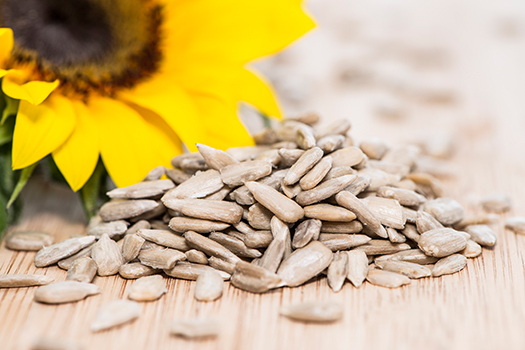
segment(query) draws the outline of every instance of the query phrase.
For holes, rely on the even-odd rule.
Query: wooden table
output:
[[[103,293],[77,303],[54,306],[33,302],[34,288],[0,290],[0,349],[27,349],[39,337],[74,339],[88,349],[374,349],[525,349],[525,236],[517,236],[503,228],[504,217],[525,214],[525,64],[524,31],[501,37],[492,26],[492,8],[465,1],[445,1],[440,5],[434,5],[446,10],[435,14],[445,20],[449,14],[456,14],[451,25],[455,31],[447,36],[446,48],[454,61],[440,71],[449,76],[457,98],[455,102],[438,105],[403,96],[408,113],[402,118],[394,121],[376,117],[365,106],[373,105],[374,93],[383,88],[377,86],[337,87],[328,79],[321,81],[315,97],[298,108],[320,110],[328,120],[348,116],[354,124],[353,135],[357,140],[377,134],[393,143],[414,141],[438,129],[453,131],[457,134],[457,151],[451,162],[457,175],[444,180],[448,195],[459,200],[471,215],[480,211],[474,199],[492,192],[506,192],[513,197],[513,211],[501,217],[494,227],[498,234],[498,243],[493,249],[484,249],[481,257],[469,260],[467,268],[457,274],[419,280],[399,289],[387,289],[366,284],[357,289],[347,283],[339,294],[332,293],[325,280],[315,280],[299,288],[284,288],[262,295],[250,294],[226,285],[223,297],[215,302],[196,302],[193,297],[194,282],[168,279],[168,293],[157,301],[142,304],[142,316],[134,322],[115,329],[94,334],[89,331],[89,326],[99,306],[113,299],[127,297],[127,290],[132,282],[116,277],[96,277],[94,283],[101,287]],[[36,180],[24,192],[26,208],[17,229],[33,229],[53,232],[60,240],[84,229],[84,218],[77,198],[68,189]],[[332,324],[305,324],[291,321],[279,315],[280,306],[293,302],[321,299],[338,301],[344,304],[344,319]],[[188,341],[169,335],[168,326],[174,318],[217,315],[222,321],[222,334],[215,340]],[[28,273],[47,274],[64,281],[66,273],[57,267],[38,269],[33,266],[34,253],[8,251],[2,243],[0,247],[0,273]],[[371,42],[384,50],[379,55],[393,52],[364,35],[352,41],[365,45]],[[357,12],[354,18],[371,19],[370,11]]]

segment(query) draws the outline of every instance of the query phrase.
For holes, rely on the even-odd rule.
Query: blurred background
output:
[[[287,116],[312,111],[318,112],[325,121],[348,117],[353,124],[352,135],[359,139],[376,136],[395,143],[431,137],[454,137],[464,132],[474,133],[487,128],[500,128],[493,121],[504,118],[525,120],[525,0],[487,1],[459,0],[370,0],[366,1],[346,0],[309,0],[304,3],[317,22],[319,27],[275,57],[254,64],[273,83]]]

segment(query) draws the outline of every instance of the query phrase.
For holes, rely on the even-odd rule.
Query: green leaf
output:
[[[1,238],[8,225],[8,215],[6,205],[6,198],[2,195],[0,193],[0,238]]]
[[[86,215],[88,220],[92,217],[96,215],[98,208],[97,201],[98,203],[101,188],[104,184],[105,176],[106,172],[102,162],[101,163],[100,158],[95,169],[89,180],[86,183],[80,190],[81,199],[84,209]]]
[[[8,210],[20,193],[25,186],[30,177],[33,172],[33,171],[38,163],[37,162],[33,164],[23,169],[22,169],[20,177],[7,204],[7,208]]]
[[[4,103],[3,110],[0,122],[0,125],[3,125],[9,117],[14,116],[17,114],[20,100],[13,99],[5,95],[1,96],[3,97]],[[3,104],[1,103],[0,103],[1,106]]]
[[[2,124],[0,124],[0,146],[5,144],[12,141],[13,134],[15,122],[15,118],[9,118]]]

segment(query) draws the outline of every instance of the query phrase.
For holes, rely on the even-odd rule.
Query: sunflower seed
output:
[[[458,230],[464,229],[466,227],[472,225],[487,225],[495,223],[499,219],[498,215],[494,214],[488,214],[490,215],[485,215],[469,216],[464,218],[458,223],[454,225],[454,228]]]
[[[236,287],[249,292],[256,293],[263,293],[280,285],[282,279],[276,274],[271,272],[266,269],[243,261],[240,261],[236,263],[234,272],[231,277],[231,283]]]
[[[222,277],[215,271],[210,270],[203,273],[197,278],[195,288],[195,299],[201,301],[212,301],[217,299],[221,297],[223,292],[224,283]]]
[[[347,279],[356,287],[360,287],[367,276],[369,267],[368,263],[368,259],[366,255],[363,251],[350,250],[345,252],[348,256]]]
[[[119,268],[119,275],[126,279],[136,279],[142,277],[152,275],[162,271],[151,267],[144,265],[139,262],[134,263],[130,263],[124,264]]]
[[[178,185],[186,181],[191,178],[191,175],[190,175],[179,169],[174,169],[168,168],[170,169],[166,169],[165,173],[168,178]]]
[[[316,139],[313,132],[313,129],[309,126],[303,124],[299,127],[297,128],[295,137],[295,141],[299,147],[299,148],[306,149],[304,150],[310,149],[316,145]]]
[[[252,205],[255,203],[255,199],[251,193],[246,186],[241,186],[232,192],[233,198],[231,198],[241,205]],[[280,188],[282,180],[286,174],[287,170],[283,169],[284,170],[275,171],[269,176],[265,177],[258,181],[260,183],[271,187],[277,190]]]
[[[304,216],[304,212],[301,206],[300,206],[295,202],[272,188],[268,186],[260,184],[256,182],[247,182],[245,184],[258,202],[273,213],[283,221],[293,223],[299,220]],[[265,228],[253,226],[250,221],[251,226],[257,228]]]
[[[189,231],[184,234],[186,240],[189,245],[211,256],[215,256],[216,257],[232,263],[235,263],[241,259],[238,257],[228,249],[222,245],[204,236],[192,231]]]
[[[377,191],[377,196],[385,198],[396,199],[401,205],[410,206],[418,206],[426,201],[425,197],[413,191],[408,190],[404,189],[386,186],[382,186]]]
[[[171,231],[165,230],[156,230],[142,229],[137,232],[138,235],[147,240],[166,247],[173,248],[178,250],[185,251],[191,249],[184,238],[178,235]]]
[[[415,225],[411,224],[406,224],[405,227],[401,232],[405,237],[415,242],[418,242],[420,238],[420,235]]]
[[[293,287],[300,285],[312,278],[316,276],[330,265],[332,258],[332,251],[325,246],[321,242],[313,241],[304,247],[296,250],[287,258],[282,262],[277,272],[277,273],[282,279],[285,285]]]
[[[269,162],[263,161],[256,160],[252,161],[246,161],[241,163],[229,165],[222,168],[220,172],[222,181],[227,185],[232,187],[239,186],[243,185],[245,182],[257,180],[268,175],[272,172],[272,166]]]
[[[101,207],[99,211],[99,214],[103,221],[107,222],[112,221],[136,217],[142,214],[156,209],[160,204],[153,200],[113,200],[115,201],[108,202]]]
[[[346,119],[338,119],[316,130],[315,133],[316,138],[319,139],[328,135],[345,135],[349,131],[351,127],[350,122]]]
[[[429,256],[419,249],[412,249],[408,250],[402,251],[396,253],[385,255],[375,257],[374,262],[380,262],[389,260],[398,261],[404,261],[422,265],[431,264],[436,262],[439,258]]]
[[[467,244],[464,250],[458,252],[468,258],[474,258],[482,254],[482,249],[481,245],[472,240],[468,239],[470,240],[467,240]]]
[[[416,224],[417,218],[417,211],[415,210],[404,207],[402,207],[403,214],[406,220],[406,222],[412,224]]]
[[[404,217],[402,208],[397,200],[377,197],[369,197],[362,200],[362,201],[372,213],[383,225],[397,229],[403,229],[406,221]]]
[[[240,163],[226,152],[201,144],[197,143],[196,146],[199,152],[203,158],[209,168],[219,170],[225,166]]]
[[[416,279],[424,277],[428,277],[432,274],[431,270],[427,267],[417,264],[404,261],[386,260],[384,261],[376,261],[375,264],[383,270],[398,273],[406,276],[412,279]]]
[[[429,174],[425,173],[411,173],[406,176],[406,179],[411,180],[415,183],[420,186],[428,187],[428,188],[431,193],[433,197],[442,197],[444,193],[443,186],[440,181],[433,176]]]
[[[45,285],[50,283],[54,281],[52,277],[44,275],[20,274],[0,274],[0,288],[11,288],[28,287]]]
[[[322,223],[320,220],[314,219],[309,219],[311,220],[306,220],[299,224],[296,228],[294,234],[292,243],[292,247],[295,249],[301,248],[308,244],[310,241],[318,239],[320,234]]]
[[[405,250],[411,249],[409,245],[405,243],[393,243],[389,241],[383,240],[373,239],[362,245],[357,246],[354,250],[362,251],[369,255],[375,255],[390,254]]]
[[[366,163],[368,167],[380,170],[385,173],[403,178],[410,173],[410,167],[402,164],[375,160],[370,160]],[[383,182],[390,182],[395,178],[390,176],[386,178],[389,179]],[[395,185],[400,181],[397,181],[391,184]]]
[[[273,239],[273,236],[270,231],[254,231],[247,234],[246,235],[244,241],[245,245],[250,248],[266,248],[270,244]]]
[[[356,196],[362,192],[366,189],[367,189],[371,182],[371,180],[368,176],[358,175],[357,177],[350,185],[342,190],[347,191],[351,193],[355,196]]]
[[[97,314],[90,327],[92,332],[96,332],[112,328],[132,321],[141,315],[141,308],[138,302],[127,300],[113,300],[101,306],[98,310]]]
[[[320,148],[326,154],[331,153],[343,147],[344,142],[345,138],[343,135],[328,135],[318,140],[316,146]]]
[[[195,319],[178,320],[174,321],[171,325],[170,329],[170,333],[176,335],[191,339],[196,338],[209,338],[218,336],[220,332],[220,324],[218,319],[212,318],[193,318]]]
[[[93,247],[93,243],[91,245],[81,250],[75,254],[65,259],[58,261],[58,265],[61,269],[68,270],[75,261],[80,258],[85,257],[91,257],[91,252]]]
[[[138,255],[140,251],[145,240],[144,238],[136,234],[128,234],[123,238],[122,255],[125,264],[126,263],[135,259]]]
[[[333,195],[338,193],[355,181],[357,177],[356,175],[345,175],[333,179],[322,182],[322,183],[310,190],[299,193],[296,198],[296,202],[303,206],[305,206],[319,202],[332,196]]]
[[[254,140],[257,145],[270,145],[276,143],[278,140],[274,130],[269,128],[265,128],[260,132],[256,134],[252,135]]]
[[[512,207],[511,203],[511,199],[508,194],[502,193],[493,193],[483,198],[480,203],[482,207],[486,212],[490,212],[499,214],[504,213],[510,211],[511,207]]]
[[[271,149],[260,154],[256,157],[255,157],[254,161],[263,161],[269,163],[274,167],[275,167],[280,164],[281,160],[281,158],[279,154],[277,149]]]
[[[359,146],[362,151],[371,159],[378,160],[382,158],[389,149],[388,145],[383,141],[377,138],[373,138],[362,141]]]
[[[287,241],[290,241],[290,234],[288,226],[285,223],[275,216],[271,219],[271,230],[273,237],[272,241],[261,258],[259,266],[264,268],[273,273],[275,273],[280,264],[284,257],[287,243]]]
[[[244,147],[232,147],[227,149],[226,152],[234,158],[240,162],[252,159],[258,155],[272,148],[274,146],[261,145],[256,146]]]
[[[326,175],[323,180],[324,181],[330,180],[341,176],[348,175],[352,175],[356,174],[356,171],[350,167],[346,166],[341,166],[343,167],[335,167],[337,168],[332,167],[331,169]]]
[[[280,311],[281,314],[291,319],[306,322],[334,322],[342,318],[343,314],[342,304],[331,301],[314,301],[308,302],[298,303],[282,307]]]
[[[298,194],[302,192],[302,189],[299,183],[297,183],[293,185],[285,185],[284,182],[283,182],[280,187],[280,188],[285,195],[289,198],[291,199],[295,198]]]
[[[190,280],[196,280],[199,275],[205,271],[212,270],[218,272],[224,280],[228,280],[230,278],[230,274],[223,271],[218,270],[208,265],[196,264],[188,262],[179,262],[174,268],[167,270],[163,271],[169,276],[176,278]]]
[[[54,236],[44,232],[32,231],[15,231],[6,236],[5,241],[7,248],[12,250],[31,251],[37,251],[41,249],[54,243]]]
[[[464,255],[460,254],[453,254],[439,260],[434,266],[432,272],[432,276],[435,277],[441,276],[447,274],[452,274],[461,271],[465,267],[467,263],[467,259]]]
[[[404,275],[388,271],[374,269],[369,271],[366,279],[372,284],[384,287],[392,288],[396,288],[406,284],[410,284],[410,279]]]
[[[83,236],[85,237],[71,238],[66,240],[43,248],[39,250],[35,257],[34,261],[36,267],[45,267],[53,264],[76,253],[82,249],[90,245],[97,239],[93,236]]]
[[[140,278],[132,284],[129,290],[128,298],[137,301],[151,301],[159,299],[163,294],[167,292],[166,283],[163,277],[159,275],[155,275]]]
[[[284,178],[284,184],[289,186],[294,184],[298,182],[301,178],[320,161],[323,155],[323,151],[317,147],[313,147],[305,152],[292,166],[289,170]]]
[[[97,272],[97,265],[94,260],[89,257],[85,256],[77,259],[73,263],[68,270],[67,275],[67,280],[77,281],[80,282],[91,283]]]
[[[422,206],[422,210],[429,213],[437,219],[441,224],[446,225],[452,225],[462,220],[464,216],[464,212],[462,206],[456,201],[450,198],[445,198],[445,197],[428,201]]]
[[[201,233],[208,233],[214,231],[220,231],[225,229],[229,227],[230,225],[226,223],[215,221],[185,217],[174,217],[169,221],[169,226],[172,230],[183,233],[189,231],[195,231]]]
[[[311,126],[319,122],[320,118],[318,114],[310,112],[311,113],[307,113],[292,117],[288,118],[288,120],[293,120],[301,123],[306,124]]]
[[[39,287],[36,291],[34,297],[35,301],[50,304],[57,304],[73,302],[81,300],[91,295],[100,294],[100,288],[93,284],[74,281],[62,281],[60,282],[55,282]]]
[[[421,234],[428,231],[444,227],[440,222],[435,219],[432,215],[426,212],[422,211],[417,211],[417,216],[416,223],[417,231]]]
[[[367,206],[351,193],[347,191],[342,191],[336,195],[336,200],[338,204],[346,208],[355,213],[358,219],[373,232],[379,236],[384,238],[388,238],[388,235],[385,229]]]
[[[128,229],[128,225],[129,225],[126,221],[122,220],[118,220],[109,222],[102,222],[102,220],[98,215],[90,220],[90,222],[87,228],[87,234],[94,236],[98,239],[104,234],[109,234],[110,238],[124,234]]]
[[[208,237],[213,240],[219,243],[240,257],[255,258],[261,257],[261,252],[255,249],[248,248],[244,243],[244,242],[236,238],[223,233],[217,232],[211,232]]]
[[[168,191],[161,199],[161,200],[166,207],[170,208],[170,200],[175,199],[202,198],[218,191],[222,189],[224,184],[223,183],[219,171],[210,169],[192,177],[173,189]]]
[[[428,255],[436,257],[444,257],[463,250],[466,246],[467,238],[461,233],[450,228],[441,228],[428,231],[422,234],[418,243],[419,248]]]
[[[364,160],[364,154],[359,148],[351,146],[353,147],[348,147],[340,149],[330,154],[332,158],[333,162],[332,163],[332,167],[351,166],[349,167],[356,166]]]
[[[116,199],[137,199],[154,197],[163,194],[168,190],[174,188],[174,183],[170,180],[155,180],[153,181],[139,182],[139,183],[129,186],[115,189],[106,193],[108,197]]]
[[[124,262],[121,251],[117,243],[110,239],[108,235],[104,234],[93,246],[91,253],[91,257],[95,262],[97,266],[97,272],[99,276],[106,276],[113,275],[118,273],[120,267]]]
[[[168,248],[158,249],[151,249],[141,250],[138,256],[138,258],[143,265],[149,266],[155,269],[171,269],[180,261],[186,259],[186,255],[178,250]]]
[[[398,232],[397,230],[390,227],[388,227],[386,228],[389,240],[393,243],[402,243],[406,242],[406,237]]]
[[[496,233],[487,225],[471,225],[466,227],[465,231],[471,235],[471,240],[483,246],[492,246],[496,243],[497,237]]]
[[[343,234],[321,233],[319,237],[319,241],[323,243],[326,247],[333,251],[344,250],[362,245],[370,241],[372,239],[366,235],[362,234]]]
[[[525,235],[525,217],[510,217],[512,218],[508,218],[505,222],[505,228],[506,228],[512,231],[517,234]]]
[[[61,339],[42,337],[44,338],[37,338],[33,343],[30,349],[33,350],[83,350],[86,348],[76,341],[71,339]]]
[[[229,274],[229,275],[233,274],[235,268],[235,264],[232,263],[213,256],[211,256],[208,260],[208,264],[213,268],[219,271],[223,271]]]
[[[198,250],[194,249],[192,249],[185,252],[186,258],[189,262],[200,264],[204,264],[204,265],[208,264],[208,259],[206,255],[202,252]]]
[[[278,150],[278,152],[281,158],[281,166],[285,167],[289,167],[296,163],[297,161],[305,152],[304,150],[296,149],[290,149],[282,148]]]
[[[143,220],[149,220],[154,219],[158,217],[160,217],[166,213],[167,209],[160,201],[157,202],[158,206],[157,207],[151,210],[137,216],[128,219],[132,222],[135,222]]]
[[[329,266],[327,274],[327,280],[329,285],[334,292],[339,292],[341,289],[348,273],[348,255],[344,252],[339,251],[334,253],[332,261]]]
[[[301,178],[299,182],[300,186],[303,190],[308,190],[312,189],[320,183],[329,171],[332,165],[332,159],[329,155],[321,159],[316,165]]]
[[[199,199],[187,199],[183,200],[174,200],[170,201],[171,207],[169,208],[182,212],[185,216],[201,219],[224,222],[232,224],[238,223],[242,217],[242,207],[235,203],[222,201]]]
[[[360,222],[356,221],[352,221],[350,222],[322,222],[321,232],[326,233],[344,233],[348,234],[361,232],[364,226]]]

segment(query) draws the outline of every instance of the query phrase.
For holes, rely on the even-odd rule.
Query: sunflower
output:
[[[280,117],[279,109],[271,89],[263,79],[246,65],[253,60],[279,51],[313,27],[313,21],[301,10],[301,0],[190,0],[0,0],[0,67],[1,87],[8,101],[20,100],[13,134],[12,169],[22,169],[30,166],[49,154],[73,190],[79,190],[91,176],[100,157],[117,187],[126,186],[139,181],[155,166],[169,166],[170,159],[183,151],[183,143],[193,152],[197,141],[220,149],[248,145],[253,141],[237,117],[237,103],[242,100],[254,106],[266,115]]]

